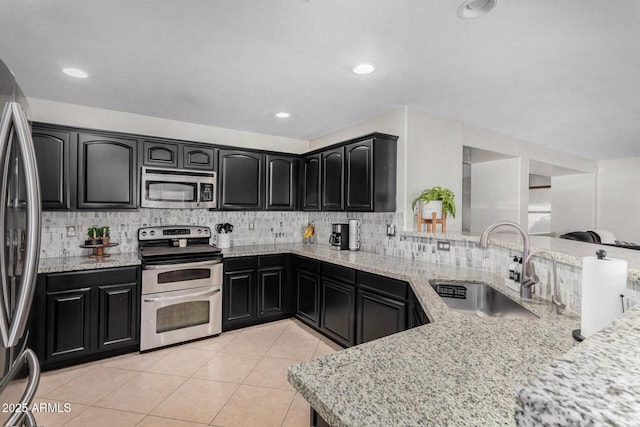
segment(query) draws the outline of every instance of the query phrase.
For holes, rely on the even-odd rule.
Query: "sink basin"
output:
[[[481,317],[503,317],[529,319],[535,319],[539,317],[528,310],[505,295],[488,285],[483,283],[467,282],[450,282],[431,282],[432,287],[449,307],[454,310],[460,312]]]

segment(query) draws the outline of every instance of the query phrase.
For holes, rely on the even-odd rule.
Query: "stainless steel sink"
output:
[[[444,281],[440,282],[431,282],[432,287],[449,307],[456,311],[481,317],[504,317],[530,319],[535,319],[539,317],[533,313],[495,289],[488,285],[483,283],[469,282],[455,282]]]

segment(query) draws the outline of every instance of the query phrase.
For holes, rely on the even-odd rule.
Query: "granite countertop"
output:
[[[640,386],[640,366],[635,353],[640,346],[640,305],[578,346],[571,337],[571,331],[579,327],[579,317],[570,311],[558,317],[550,314],[550,302],[541,299],[523,300],[514,292],[504,286],[502,277],[483,271],[360,252],[336,251],[321,245],[281,244],[233,247],[222,251],[226,257],[292,253],[410,282],[431,323],[288,368],[289,381],[326,421],[335,426],[391,425],[519,425],[532,426],[541,424],[572,425],[632,425],[640,416],[639,394]],[[442,301],[429,284],[430,279],[473,280],[488,283],[541,317],[536,320],[473,317],[453,311]],[[41,259],[40,272],[51,272],[114,267],[140,264],[137,253],[122,253],[100,262],[82,257]]]
[[[73,271],[88,270],[108,268],[130,266],[142,264],[136,251],[128,253],[113,253],[110,257],[100,258],[91,258],[87,256],[53,257],[55,258],[40,258],[39,263],[38,273],[51,273]]]

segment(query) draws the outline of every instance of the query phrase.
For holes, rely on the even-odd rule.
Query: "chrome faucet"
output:
[[[552,303],[552,310],[553,314],[561,314],[562,309],[566,308],[566,305],[559,300],[558,295],[557,268],[557,262],[555,256],[551,253],[545,250],[537,250],[530,253],[526,260],[522,263],[529,262],[533,255],[541,254],[545,254],[550,257],[552,261],[553,275],[551,303]],[[531,268],[530,272],[532,277],[535,277],[537,282],[539,279],[535,272],[535,264],[531,263]]]
[[[530,268],[529,261],[527,261],[530,257],[529,251],[530,245],[529,237],[527,231],[517,223],[509,221],[503,221],[492,224],[485,229],[480,238],[479,246],[483,248],[487,248],[489,235],[497,228],[503,226],[514,227],[520,234],[523,241],[523,262],[522,271],[520,279],[521,286],[520,289],[520,296],[523,298],[532,298],[533,286],[539,281],[536,275],[530,275]]]

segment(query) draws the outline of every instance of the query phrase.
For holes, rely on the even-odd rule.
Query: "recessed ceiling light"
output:
[[[290,116],[290,114],[286,112],[279,112],[275,114],[276,117],[281,118],[289,118]]]
[[[466,0],[458,9],[457,14],[459,18],[466,19],[472,19],[477,18],[486,14],[494,8],[497,4],[497,0]]]
[[[372,65],[367,63],[361,63],[363,64],[359,64],[352,69],[352,71],[356,74],[363,75],[372,73],[375,69],[376,68]]]
[[[68,75],[77,78],[87,78],[88,74],[84,71],[79,69],[70,67],[67,67],[62,69],[63,72]]]

